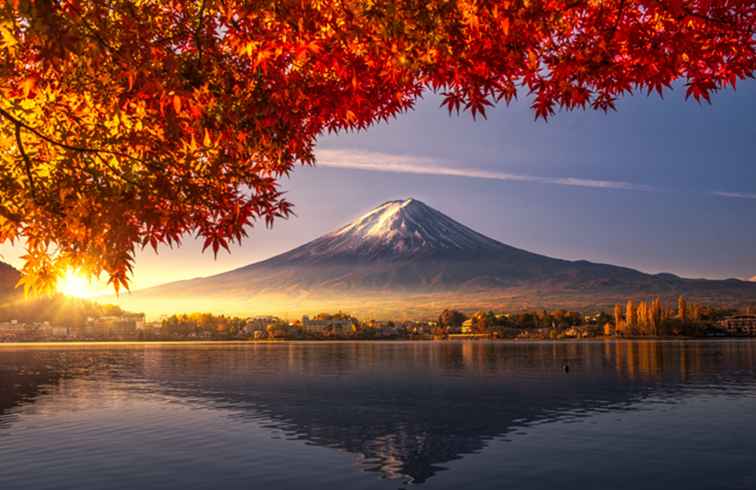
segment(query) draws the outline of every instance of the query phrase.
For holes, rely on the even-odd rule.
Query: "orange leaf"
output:
[[[128,91],[132,90],[135,80],[136,75],[134,71],[129,71],[127,75],[128,81]]]
[[[25,98],[28,98],[30,94],[34,89],[36,85],[36,79],[32,77],[30,77],[25,79],[22,83],[22,87],[23,93]]]
[[[181,99],[179,95],[174,95],[173,98],[173,106],[176,113],[176,114],[180,114],[182,106],[182,104]]]

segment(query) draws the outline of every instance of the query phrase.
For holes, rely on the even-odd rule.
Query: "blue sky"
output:
[[[518,247],[557,257],[613,263],[651,272],[670,271],[684,276],[718,278],[755,276],[756,269],[756,82],[750,81],[714,97],[712,106],[684,100],[682,88],[666,93],[665,97],[638,95],[619,101],[618,112],[561,112],[548,122],[534,121],[527,99],[491,110],[487,120],[474,121],[469,114],[451,116],[439,106],[439,99],[430,93],[413,111],[361,133],[326,135],[318,143],[319,167],[298,169],[284,184],[298,216],[277,224],[273,230],[256,229],[242,246],[214,260],[211,254],[201,254],[199,245],[190,241],[179,250],[139,254],[133,283],[137,288],[171,280],[219,272],[272,256],[338,227],[386,200],[413,196],[488,236]],[[3,255],[14,263],[19,251],[4,248]]]

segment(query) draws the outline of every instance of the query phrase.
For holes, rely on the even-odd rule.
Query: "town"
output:
[[[665,305],[658,299],[615,305],[612,314],[604,311],[588,313],[564,310],[512,312],[479,311],[471,314],[451,309],[442,310],[438,318],[412,321],[360,320],[346,313],[324,313],[291,321],[271,315],[246,318],[205,313],[179,314],[148,322],[142,313],[130,313],[117,309],[102,315],[90,316],[73,321],[62,320],[26,321],[13,319],[0,322],[0,342],[99,341],[191,341],[239,340],[260,341],[293,340],[402,340],[485,339],[546,340],[594,338],[725,337],[756,336],[756,316],[749,307],[742,311],[688,303],[681,295],[675,305]]]

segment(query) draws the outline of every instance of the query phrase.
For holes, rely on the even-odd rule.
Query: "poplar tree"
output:
[[[626,328],[627,332],[632,335],[635,331],[637,324],[637,312],[635,308],[634,304],[632,300],[628,300],[626,307],[626,322],[627,324]]]
[[[687,304],[684,296],[680,295],[678,298],[678,317],[683,324],[686,324],[688,320],[687,313]]]
[[[622,306],[619,304],[615,304],[614,309],[614,320],[615,328],[616,332],[620,333],[624,333],[624,325],[622,311]]]

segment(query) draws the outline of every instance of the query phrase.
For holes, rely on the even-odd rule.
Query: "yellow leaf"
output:
[[[18,44],[13,32],[13,25],[9,22],[0,23],[0,38],[2,41],[0,47],[8,49],[12,48]]]

